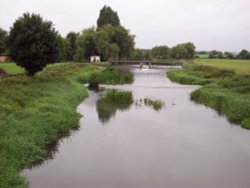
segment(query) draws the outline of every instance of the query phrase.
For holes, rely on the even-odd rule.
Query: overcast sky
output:
[[[198,50],[211,50],[215,49],[225,51],[233,51],[237,52],[244,48],[250,51],[250,0],[148,0],[105,0],[34,0],[0,0],[0,27],[7,30],[11,27],[15,20],[25,12],[38,13],[44,18],[53,22],[57,30],[64,36],[70,31],[74,31],[78,32],[84,29],[92,26],[96,26],[96,22],[100,10],[105,4],[111,6],[113,10],[117,11],[122,25],[129,29],[135,35],[136,47],[141,48],[151,48],[156,45],[167,45],[171,47],[179,43],[187,42],[191,41],[195,44]]]

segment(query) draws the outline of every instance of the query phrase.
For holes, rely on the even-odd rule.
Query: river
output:
[[[229,123],[227,119],[212,109],[196,103],[190,100],[190,93],[199,87],[195,86],[185,86],[173,83],[165,76],[168,69],[162,68],[155,69],[132,69],[135,77],[134,83],[130,85],[104,86],[108,89],[113,88],[123,90],[132,91],[135,103],[124,108],[117,106],[105,106],[100,102],[106,90],[97,91],[89,91],[89,97],[77,107],[77,111],[83,115],[80,121],[80,128],[69,136],[60,140],[55,148],[52,158],[47,160],[42,164],[22,171],[30,183],[30,188],[250,188],[250,132],[237,125]],[[157,110],[143,102],[146,97],[164,102],[163,108]]]

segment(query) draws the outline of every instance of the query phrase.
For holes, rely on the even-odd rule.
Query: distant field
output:
[[[2,69],[6,71],[7,73],[12,74],[20,74],[25,72],[26,71],[22,68],[16,65],[15,63],[11,62],[8,62],[4,63],[0,63],[0,69]],[[65,65],[72,63],[73,62],[63,62],[59,63],[51,64],[47,66],[48,68],[53,67]]]
[[[196,63],[198,64],[211,66],[216,67],[222,69],[233,70],[238,74],[250,74],[250,60],[237,60],[219,59],[196,59],[195,62]]]

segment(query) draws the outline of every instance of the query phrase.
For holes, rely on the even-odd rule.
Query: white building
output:
[[[100,62],[101,59],[99,55],[95,55],[90,57],[90,61],[91,63],[96,62]]]

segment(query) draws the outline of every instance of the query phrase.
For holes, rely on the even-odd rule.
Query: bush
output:
[[[56,61],[58,56],[58,41],[57,43],[58,34],[52,26],[52,22],[45,21],[38,15],[33,14],[25,13],[22,17],[18,18],[13,25],[10,31],[10,34],[8,38],[8,45],[10,58],[15,61],[17,65],[22,67],[26,70],[28,75],[31,76],[40,71],[48,64]]]

